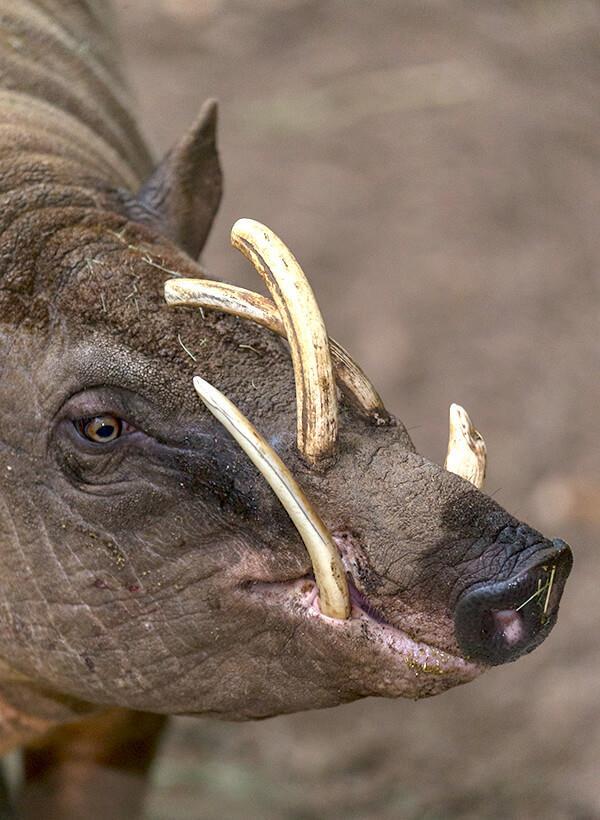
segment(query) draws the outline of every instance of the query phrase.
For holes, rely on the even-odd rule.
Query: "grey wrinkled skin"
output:
[[[214,137],[214,111],[210,106],[154,174],[128,109],[109,36],[98,20],[105,3],[27,2],[22,7],[0,0],[5,38],[0,40],[0,219],[0,603],[0,746],[5,749],[54,725],[105,707],[247,719],[337,704],[370,695],[423,697],[470,680],[485,667],[464,660],[454,631],[454,607],[468,589],[511,578],[535,556],[553,548],[543,536],[522,525],[482,492],[417,454],[402,424],[377,427],[342,405],[337,459],[325,472],[309,470],[295,448],[294,381],[287,346],[264,329],[218,313],[168,310],[161,295],[168,271],[201,277],[195,261],[209,229],[221,192]],[[340,544],[356,589],[382,621],[429,647],[440,664],[418,669],[382,642],[369,624],[338,624],[304,611],[286,584],[310,575],[311,567],[303,543],[267,484],[196,397],[190,380],[198,373],[231,398],[269,440],[291,468]],[[111,443],[95,444],[82,437],[75,422],[106,413],[125,420],[132,430]]]

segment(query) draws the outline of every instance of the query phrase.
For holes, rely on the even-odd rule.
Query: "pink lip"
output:
[[[384,621],[369,606],[365,607],[365,599],[350,582],[352,606],[349,620],[332,619],[320,611],[317,585],[309,575],[293,581],[271,583],[258,581],[247,588],[253,594],[258,594],[263,600],[268,598],[271,604],[309,622],[320,623],[329,630],[335,630],[340,635],[345,633],[349,641],[357,637],[366,638],[369,648],[377,654],[383,654],[389,664],[390,659],[405,672],[407,667],[418,675],[441,676],[458,676],[465,682],[477,676],[483,671],[483,667],[451,654],[423,642],[416,641],[400,629]]]

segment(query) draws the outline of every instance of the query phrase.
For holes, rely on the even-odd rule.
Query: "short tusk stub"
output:
[[[327,616],[338,619],[347,619],[350,614],[350,599],[343,564],[331,536],[322,520],[282,460],[235,405],[210,383],[197,376],[193,380],[194,388],[208,409],[233,437],[260,472],[276,494],[298,531],[309,553],[319,593],[321,611]]]
[[[483,486],[486,471],[487,455],[486,446],[483,438],[473,425],[469,416],[465,409],[459,405],[453,403],[450,407],[449,420],[449,439],[445,467],[449,471],[454,473],[469,481],[479,489]]]

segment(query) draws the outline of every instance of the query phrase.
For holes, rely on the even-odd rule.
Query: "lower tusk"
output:
[[[456,474],[469,481],[479,489],[483,486],[486,470],[487,455],[486,446],[483,438],[473,425],[469,416],[465,409],[456,404],[451,404],[449,419],[449,440],[445,466],[447,470]]]
[[[319,593],[321,610],[327,616],[338,619],[347,619],[350,613],[350,599],[344,569],[338,552],[326,527],[285,464],[237,407],[211,384],[196,376],[193,380],[194,387],[208,409],[234,438],[264,477],[279,499],[298,531],[310,556]]]

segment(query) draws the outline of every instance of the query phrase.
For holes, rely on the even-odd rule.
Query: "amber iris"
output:
[[[98,443],[110,442],[121,436],[123,429],[123,423],[119,418],[107,414],[79,420],[76,424],[81,434],[89,440]]]

